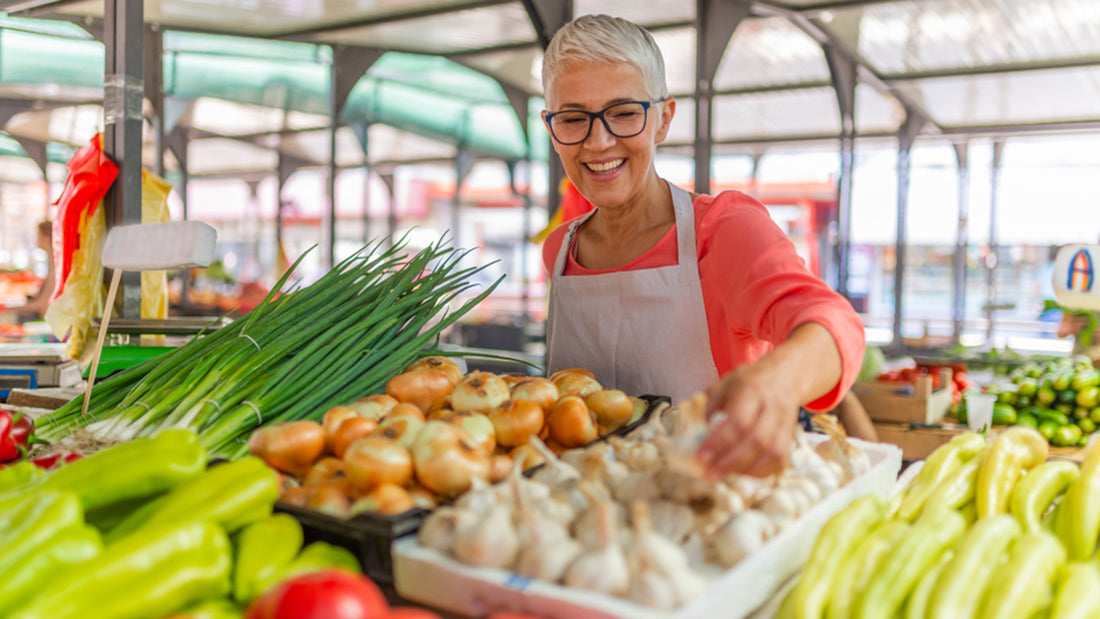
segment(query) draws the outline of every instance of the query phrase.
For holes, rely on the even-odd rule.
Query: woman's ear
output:
[[[656,143],[661,143],[665,141],[670,127],[671,121],[674,116],[676,105],[676,100],[672,97],[667,97],[660,105],[661,112],[659,125],[655,137]]]

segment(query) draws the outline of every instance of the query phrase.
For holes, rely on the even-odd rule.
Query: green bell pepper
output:
[[[997,567],[991,580],[991,585],[985,593],[982,611],[977,616],[986,619],[1028,619],[1032,617],[1049,603],[1052,587],[1057,575],[1066,561],[1066,551],[1056,537],[1044,531],[1033,533],[1025,533],[1015,543],[1009,553],[1008,560]]]
[[[230,543],[224,530],[217,524],[206,520],[195,520],[182,524],[144,529],[106,547],[96,558],[70,566],[50,580],[48,594],[40,595],[11,614],[9,619],[136,619],[165,616],[196,601],[228,595],[231,561]]]
[[[854,608],[853,618],[858,619],[876,619],[892,617],[902,609],[904,602],[924,574],[950,549],[966,530],[965,518],[956,511],[942,509],[926,510],[914,524],[910,534],[903,539],[885,560],[861,594]]]
[[[83,518],[79,500],[74,493],[41,491],[28,495],[19,503],[0,514],[0,548],[4,549],[0,556],[0,581],[19,569],[20,565],[56,536],[70,529],[74,529],[83,525]]]
[[[247,604],[261,593],[260,584],[268,581],[287,567],[299,554],[302,548],[303,538],[302,528],[296,519],[287,514],[273,514],[243,528],[238,535],[235,545],[236,549],[233,579],[233,597],[238,603]]]
[[[94,527],[84,525],[64,530],[57,534],[16,567],[4,574],[0,581],[0,609],[11,609],[25,603],[35,594],[49,595],[42,592],[49,590],[52,577],[67,566],[89,560],[97,556],[102,549],[102,542],[100,534]]]
[[[1066,565],[1058,582],[1049,619],[1090,619],[1100,616],[1100,570],[1094,562],[1074,562]]]
[[[982,595],[1008,547],[1021,534],[1021,527],[1012,516],[1001,514],[978,521],[960,542],[953,558],[936,585],[928,611],[928,619],[950,619],[962,617],[974,617],[982,602]]]
[[[206,465],[206,455],[193,431],[170,428],[153,437],[119,444],[68,464],[50,473],[38,482],[24,485],[0,497],[0,503],[12,493],[28,493],[37,489],[68,491],[76,493],[86,511],[129,499],[152,495],[169,489],[200,474]]]
[[[141,510],[118,526],[107,538],[112,540],[141,528],[199,518],[209,519],[223,526],[227,532],[231,533],[270,514],[279,495],[279,485],[276,473],[261,460],[253,456],[247,456],[238,460],[212,466],[200,475],[180,484],[166,494],[147,510]]]

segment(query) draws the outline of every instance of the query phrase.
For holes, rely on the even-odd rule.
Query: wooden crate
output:
[[[968,430],[966,426],[920,427],[912,427],[908,424],[874,422],[874,427],[878,435],[880,442],[898,445],[902,450],[904,460],[920,460],[925,458],[937,448],[951,440],[954,436]]]
[[[933,424],[943,419],[951,404],[951,369],[941,368],[941,389],[933,391],[931,376],[920,376],[914,384],[879,381],[867,381],[857,382],[852,388],[852,393],[856,395],[872,420],[900,423]]]

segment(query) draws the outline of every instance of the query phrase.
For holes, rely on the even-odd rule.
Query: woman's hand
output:
[[[761,477],[775,474],[787,467],[799,407],[820,398],[836,386],[841,376],[840,353],[828,330],[813,322],[800,325],[791,334],[789,338],[755,363],[742,366],[720,378],[708,392],[707,415],[712,430],[698,451],[698,457],[710,477],[717,478],[733,472]]]
[[[765,369],[751,365],[739,368],[725,375],[708,392],[707,417],[711,424],[710,434],[699,449],[698,456],[709,478],[715,479],[734,473],[765,477],[781,472],[788,464],[794,425],[798,422],[799,400],[790,385],[790,376],[778,380]]]

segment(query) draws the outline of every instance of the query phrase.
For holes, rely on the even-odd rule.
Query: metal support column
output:
[[[854,115],[857,80],[857,68],[855,62],[827,42],[822,46],[829,69],[838,105],[841,127],[839,138],[840,156],[840,169],[837,192],[836,229],[836,242],[828,257],[830,264],[824,265],[822,270],[828,282],[841,294],[847,296],[848,290],[851,220],[851,203],[854,163],[854,149],[856,130]]]
[[[304,165],[304,161],[280,151],[278,155],[277,170],[275,229],[276,254],[278,257],[280,251],[287,251],[283,244],[283,215],[284,207],[283,190],[290,176]]]
[[[970,144],[966,141],[953,145],[957,161],[957,171],[958,211],[953,273],[952,318],[952,344],[959,344],[965,318],[965,306],[968,242],[969,200],[969,191],[970,177],[968,152]]]
[[[325,255],[329,268],[336,264],[335,248],[336,240],[336,178],[338,171],[336,158],[337,144],[337,133],[340,123],[340,115],[351,91],[366,72],[382,55],[382,51],[344,46],[332,46],[332,64],[330,68],[329,108],[330,122],[328,173],[327,178],[328,210],[326,232],[323,240],[327,250]]]
[[[156,25],[146,25],[143,30],[143,46],[144,62],[143,67],[145,96],[149,99],[154,116],[150,119],[154,131],[153,140],[154,156],[153,173],[163,178],[165,174],[164,153],[167,132],[164,87],[163,80],[163,33]]]
[[[143,110],[143,0],[104,0],[105,44],[104,107],[104,137],[103,142],[105,154],[118,166],[118,176],[105,198],[107,228],[124,224],[141,223],[141,185]],[[117,315],[123,318],[140,318],[141,306],[141,284],[140,271],[123,273],[120,293],[121,309]]]
[[[370,233],[371,169],[369,155],[369,138],[370,122],[361,122],[356,124],[352,128],[360,147],[363,155],[363,165],[364,177],[362,206],[363,210],[363,229],[362,240],[365,245],[371,240]]]
[[[909,111],[898,137],[897,188],[897,231],[895,269],[893,335],[891,346],[904,347],[902,328],[904,280],[906,261],[908,205],[911,166],[910,153],[915,139],[924,123],[923,119]]]
[[[985,317],[987,322],[986,335],[986,341],[991,342],[993,331],[993,312],[997,307],[996,270],[999,260],[998,209],[1000,190],[999,180],[1000,176],[1003,151],[1005,145],[1004,141],[994,141],[993,145],[990,178],[990,196],[989,237],[988,241],[989,253],[984,265],[986,272],[986,290]]]
[[[726,47],[734,32],[744,18],[750,14],[752,2],[738,0],[696,0],[696,57],[694,121],[695,126],[694,157],[695,170],[694,191],[709,194],[711,182],[711,163],[713,144],[712,108],[715,89],[713,82]]]
[[[389,204],[387,210],[387,232],[388,244],[391,248],[395,242],[397,225],[396,209],[395,178],[394,174],[391,170],[390,172],[380,173],[379,176],[388,191]]]

